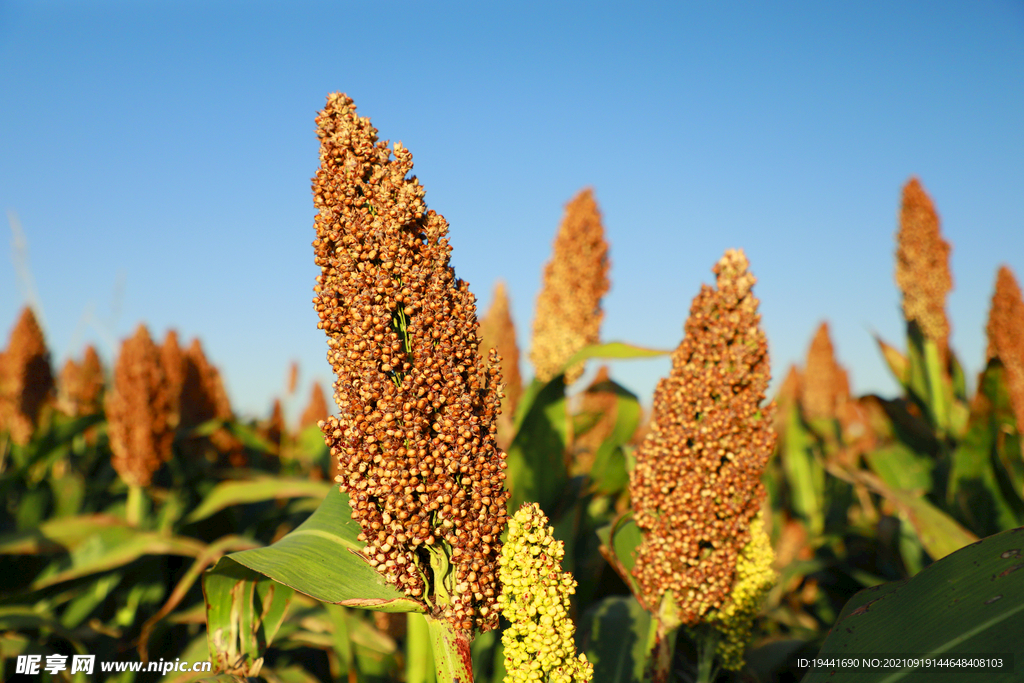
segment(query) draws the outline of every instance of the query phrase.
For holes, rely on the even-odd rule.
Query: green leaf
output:
[[[849,600],[826,639],[818,656],[824,658],[882,657],[887,654],[898,657],[929,656],[951,658],[1014,655],[1017,671],[975,670],[987,682],[1019,680],[1020,659],[1024,654],[1020,634],[1024,632],[1024,559],[1024,529],[1014,529],[987,538],[960,550],[926,568],[913,578],[861,591]],[[967,670],[957,667],[886,669],[860,666],[812,669],[803,683],[895,683],[899,681],[932,681],[939,683],[968,680]]]
[[[357,539],[361,527],[352,518],[347,494],[338,491],[332,487],[317,510],[300,526],[269,547],[247,550],[229,555],[230,559],[276,581],[323,602],[388,612],[425,612],[424,605],[385,583],[383,578],[359,554],[366,545]]]
[[[1003,366],[994,358],[979,378],[978,393],[973,403],[966,433],[952,454],[948,492],[948,501],[962,521],[978,534],[987,535],[1020,525],[1024,520],[1015,486],[1007,493],[1001,487],[997,470],[1002,467],[998,446],[1002,421],[999,414],[1005,410],[1013,420],[1006,395]],[[1015,462],[1021,463],[1019,455]],[[1019,489],[1024,490],[1024,482]]]
[[[932,486],[931,472],[934,464],[932,459],[920,455],[901,443],[896,443],[866,454],[866,458],[871,469],[891,488],[920,494],[931,490]]]
[[[636,551],[643,539],[642,533],[633,519],[632,512],[628,511],[621,515],[611,524],[596,531],[601,541],[600,552],[627,584],[636,596],[641,596],[639,585],[631,573],[636,561]]]
[[[207,546],[192,538],[167,535],[145,531],[129,526],[121,519],[104,516],[88,516],[53,520],[42,524],[38,530],[13,534],[0,539],[0,554],[67,554],[64,558],[59,559],[54,569],[38,577],[29,587],[34,590],[100,572],[122,567],[145,555],[170,555],[197,557]]]
[[[909,364],[907,358],[895,348],[885,342],[878,335],[874,335],[875,339],[890,370],[900,385],[906,387],[909,379]]]
[[[596,391],[616,393],[616,401],[615,424],[611,433],[599,447],[589,473],[595,489],[601,493],[612,495],[621,492],[628,483],[628,475],[623,447],[629,442],[639,425],[642,414],[642,408],[636,396],[615,382],[609,381],[591,389]]]
[[[814,456],[815,439],[803,423],[798,406],[793,401],[787,416],[787,425],[781,449],[782,463],[789,489],[794,512],[803,520],[812,537],[818,537],[824,530],[825,515],[824,511],[825,471]]]
[[[304,479],[279,479],[271,477],[259,477],[247,480],[228,481],[218,484],[186,518],[186,522],[195,522],[206,518],[228,507],[269,500],[306,497],[322,499],[335,485],[327,482]]]
[[[207,626],[210,657],[217,672],[242,676],[255,676],[259,674],[265,653],[281,625],[293,593],[290,589],[242,566],[229,557],[223,557],[203,578],[203,587],[207,608]]]
[[[920,496],[900,491],[892,491],[889,495],[914,529],[922,545],[932,558],[937,560],[977,540],[977,536],[965,529],[951,517]]]
[[[611,596],[594,605],[584,616],[581,624],[582,650],[594,667],[594,680],[603,683],[625,683],[642,681],[646,659],[646,641],[650,628],[651,614],[646,610],[631,596]]]
[[[507,458],[506,482],[510,491],[509,510],[515,511],[525,502],[536,501],[548,516],[553,516],[568,477],[565,459],[567,422],[564,383],[561,375],[547,383],[536,387],[540,383],[535,381],[526,392],[534,396],[509,448]]]
[[[563,371],[579,362],[596,358],[613,360],[620,359],[652,358],[671,354],[673,350],[663,350],[643,348],[622,342],[610,342],[589,346],[582,349],[572,356],[570,360],[563,366]]]

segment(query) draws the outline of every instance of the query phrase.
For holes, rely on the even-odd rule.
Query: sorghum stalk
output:
[[[320,143],[320,167],[312,184],[316,214],[315,262],[320,268],[313,302],[328,340],[328,359],[335,371],[334,396],[340,413],[321,422],[327,445],[340,470],[339,483],[349,495],[353,518],[360,523],[367,561],[393,585],[428,605],[428,624],[442,623],[466,649],[473,631],[493,628],[497,622],[497,560],[501,545],[499,539],[506,522],[505,455],[494,443],[501,395],[498,357],[493,351],[486,366],[479,352],[475,298],[449,265],[448,225],[442,216],[425,207],[424,190],[415,177],[407,177],[412,169],[412,154],[398,142],[391,150],[366,118],[359,117],[351,99],[336,92],[316,119]]]
[[[608,247],[601,221],[601,216],[591,190],[585,188],[566,207],[565,216],[555,239],[552,258],[545,267],[543,286],[537,300],[530,357],[537,378],[545,382],[557,375],[574,354],[589,345],[598,343],[603,315],[600,301],[609,288],[608,271]],[[565,371],[566,387],[576,381],[583,373],[583,362]]]
[[[702,681],[713,673],[707,660],[713,649],[728,669],[742,666],[742,651],[757,604],[770,585],[772,552],[756,519],[766,494],[760,479],[774,446],[773,404],[762,406],[770,374],[766,340],[759,326],[758,302],[750,290],[755,282],[742,251],[729,250],[714,268],[718,288],[704,286],[692,304],[683,340],[674,353],[671,374],[660,381],[654,397],[652,429],[636,452],[636,464],[629,481],[636,522],[643,534],[633,573],[641,587],[641,601],[655,614],[654,657],[657,667],[650,675],[663,681],[671,658],[671,634],[680,625],[691,627],[703,650]]]

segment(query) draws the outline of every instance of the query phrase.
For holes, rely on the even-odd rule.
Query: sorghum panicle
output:
[[[499,282],[496,286],[492,303],[480,324],[481,348],[494,348],[501,359],[501,374],[505,381],[501,406],[502,411],[498,421],[498,443],[503,448],[507,448],[513,435],[515,413],[522,390],[522,381],[519,369],[519,351],[516,341],[516,331],[511,317],[509,300],[504,282]]]
[[[537,301],[530,358],[538,379],[545,382],[556,376],[571,357],[586,346],[598,343],[603,315],[600,301],[609,288],[608,272],[609,268],[608,249],[600,214],[591,189],[585,189],[566,205],[565,216],[555,239],[552,258],[545,267],[543,286]],[[565,385],[573,384],[582,374],[584,367],[581,362],[565,372]]]
[[[575,628],[569,616],[570,597],[575,591],[577,583],[570,573],[561,571],[561,562],[564,556],[564,543],[555,539],[547,518],[535,502],[522,505],[509,522],[509,533],[500,555],[500,577],[502,589],[498,602],[504,616],[510,623],[502,635],[506,670],[505,683],[529,683],[533,681],[556,683],[586,682],[592,678],[593,668],[584,654],[575,655],[574,633]]]
[[[988,338],[988,357],[998,356],[1005,369],[1005,375],[1012,406],[1014,410],[1018,433],[1024,434],[1024,302],[1019,285],[1008,267],[1002,266],[999,270],[986,329]]]
[[[7,348],[0,356],[0,430],[7,430],[15,443],[24,445],[29,442],[35,429],[40,410],[53,391],[54,383],[49,354],[42,331],[32,310],[25,306],[11,334]]]
[[[114,380],[112,389],[106,396],[106,413],[114,467],[124,482],[132,486],[148,486],[158,468],[172,456],[173,429],[170,424],[172,405],[169,386],[159,350],[152,340],[145,326],[140,324],[134,336],[124,341],[114,367]]]
[[[588,416],[597,416],[596,421],[588,430],[577,436],[574,435],[572,473],[575,475],[589,472],[598,450],[603,442],[611,435],[615,427],[617,417],[618,395],[611,389],[609,367],[603,364],[599,369],[590,385],[581,395],[580,414]]]
[[[808,353],[805,372],[801,384],[801,404],[807,416],[812,419],[836,419],[840,407],[849,396],[848,376],[844,368],[836,361],[827,323],[823,322],[819,327],[813,339]]]
[[[313,304],[328,339],[328,357],[337,377],[333,393],[340,412],[320,423],[332,456],[338,459],[342,489],[348,492],[353,516],[360,523],[367,560],[390,582],[411,596],[422,597],[441,577],[431,577],[427,547],[443,541],[450,549],[455,582],[443,615],[455,628],[488,630],[496,625],[497,559],[506,518],[505,455],[496,445],[496,420],[500,410],[501,378],[497,355],[492,351],[486,368],[479,352],[475,298],[451,267],[447,222],[424,204],[425,190],[411,173],[413,155],[398,142],[391,150],[366,118],[359,117],[351,99],[336,92],[316,118],[321,162],[312,186],[316,213],[315,264],[320,267]],[[423,571],[432,585],[424,585]]]
[[[102,411],[102,399],[105,383],[102,365],[94,346],[88,345],[85,351],[81,363],[69,358],[60,374],[58,400],[67,414],[74,416],[94,414]]]
[[[172,415],[170,419],[172,427],[177,428],[180,422],[180,404],[186,369],[186,362],[185,355],[179,344],[177,333],[173,330],[169,330],[160,349],[161,358],[167,378],[169,390],[172,401]]]
[[[739,555],[751,540],[751,524],[766,495],[760,478],[776,442],[773,424],[774,404],[761,407],[769,379],[769,361],[765,336],[759,325],[758,302],[750,290],[755,282],[742,251],[729,250],[713,269],[717,277],[717,290],[705,285],[693,302],[685,327],[685,337],[673,355],[670,375],[659,382],[654,398],[652,428],[636,453],[636,466],[629,480],[636,522],[644,534],[633,571],[648,609],[657,611],[666,592],[672,591],[681,624],[694,625],[728,602],[736,580]]]
[[[316,425],[321,421],[326,420],[329,416],[329,410],[324,391],[322,386],[318,381],[314,381],[308,402],[303,412],[300,417],[299,425],[301,430],[312,425]]]
[[[949,263],[951,247],[940,234],[939,218],[930,199],[917,179],[912,177],[904,187],[897,242],[896,281],[903,295],[902,307],[907,323],[916,323],[924,336],[936,342],[944,360],[946,355],[950,326],[945,309],[946,296],[953,286]]]

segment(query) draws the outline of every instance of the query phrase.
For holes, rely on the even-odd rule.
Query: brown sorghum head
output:
[[[1024,433],[1024,303],[1019,285],[1008,267],[1002,265],[998,274],[987,325],[988,347],[988,357],[997,356],[1004,366],[1007,385],[1019,433]]]
[[[94,347],[90,344],[86,349],[81,363],[71,359],[67,361],[60,375],[58,399],[62,409],[68,414],[74,416],[95,414],[102,410],[102,396],[104,388],[104,378],[102,365]]]
[[[908,323],[915,323],[925,337],[934,341],[945,359],[950,327],[945,308],[946,296],[953,286],[949,263],[951,247],[941,236],[938,217],[931,200],[925,192],[917,178],[911,178],[904,187],[897,242],[896,281],[903,295],[903,313]]]
[[[609,288],[608,272],[609,268],[608,249],[599,211],[591,190],[585,188],[566,207],[565,216],[555,239],[552,258],[545,267],[543,286],[537,301],[530,358],[538,380],[547,381],[556,376],[571,357],[586,346],[599,342],[602,318],[601,299]],[[565,384],[570,385],[582,375],[584,367],[581,362],[565,372]]]
[[[231,406],[218,370],[206,358],[199,339],[194,339],[183,355],[184,359],[180,404],[181,425],[186,428],[191,428],[212,419],[229,419],[232,415]]]
[[[683,341],[674,353],[671,374],[660,381],[654,397],[652,429],[636,453],[636,466],[629,480],[636,522],[644,535],[633,572],[639,583],[647,608],[657,611],[666,592],[671,590],[681,623],[696,625],[709,610],[718,609],[729,596],[735,577],[738,554],[751,539],[750,523],[761,508],[765,493],[760,479],[775,443],[773,423],[774,404],[762,406],[770,375],[766,338],[759,326],[758,301],[750,291],[756,279],[747,271],[747,261],[742,251],[729,250],[713,269],[717,277],[717,289],[705,285],[692,303]]]
[[[42,331],[31,308],[25,307],[12,331],[6,351],[0,354],[0,430],[8,430],[13,442],[24,445],[29,442],[34,431],[40,410],[53,391],[54,383],[49,354]]]
[[[314,381],[311,391],[309,401],[300,418],[300,430],[304,429],[312,425],[317,425],[319,422],[327,419],[329,415],[329,410],[324,391],[322,386],[318,381]]]
[[[113,387],[106,397],[106,413],[114,467],[124,482],[132,486],[148,486],[153,475],[171,456],[173,429],[169,423],[172,405],[169,386],[159,350],[152,340],[145,326],[140,324],[134,336],[124,341],[115,364]]]
[[[426,546],[449,550],[453,570],[450,602],[443,606],[443,615],[455,628],[485,630],[496,626],[497,564],[502,530],[506,524],[505,457],[495,443],[502,380],[494,352],[486,365],[479,352],[475,298],[449,265],[448,225],[442,216],[425,207],[424,190],[412,172],[412,154],[398,142],[391,151],[366,118],[359,117],[350,97],[333,93],[316,119],[320,144],[320,166],[312,185],[316,215],[315,264],[320,267],[313,302],[328,340],[328,357],[337,377],[333,393],[340,412],[321,423],[332,456],[339,460],[340,483],[349,496],[353,518],[360,522],[367,560],[391,583],[415,598],[436,587]]]
[[[287,394],[291,395],[295,393],[297,387],[299,374],[299,366],[297,362],[293,361],[290,363],[287,385]]]
[[[836,361],[827,323],[823,322],[819,327],[812,341],[807,357],[806,366],[801,385],[801,404],[807,417],[811,419],[833,419],[837,417],[839,406],[848,398],[849,388],[847,374],[844,368]]]
[[[171,425],[176,428],[180,422],[180,402],[186,370],[186,362],[185,355],[180,346],[176,331],[169,330],[160,349],[161,357],[167,379],[169,390],[172,400],[172,408]]]
[[[273,405],[271,414],[266,422],[264,426],[263,432],[268,441],[278,447],[280,447],[285,431],[285,426],[282,405],[280,399],[275,399]]]
[[[519,370],[519,351],[516,341],[516,333],[511,316],[508,296],[504,282],[497,282],[492,303],[480,324],[481,349],[495,349],[500,357],[501,373],[505,381],[501,406],[502,411],[498,421],[498,443],[503,448],[509,447],[514,430],[514,416],[522,390],[522,382]]]

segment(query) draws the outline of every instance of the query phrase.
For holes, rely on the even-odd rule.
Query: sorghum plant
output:
[[[719,653],[725,667],[740,668],[743,643],[759,599],[771,584],[772,552],[758,517],[766,494],[760,479],[774,447],[773,404],[762,406],[770,374],[766,338],[759,326],[758,303],[751,290],[755,282],[742,251],[729,250],[716,265],[717,288],[705,286],[693,301],[681,344],[673,354],[671,374],[659,382],[654,398],[651,430],[636,452],[636,466],[630,477],[630,490],[636,523],[643,534],[633,571],[639,585],[642,601],[655,615],[656,679],[667,675],[675,629],[682,625],[694,628],[700,653],[699,673],[702,681],[710,680],[716,643],[722,638]]]
[[[328,359],[335,371],[334,396],[340,412],[321,423],[327,445],[339,464],[339,483],[349,496],[353,519],[360,523],[367,559],[389,583],[431,607],[432,615],[469,637],[474,631],[492,629],[497,623],[499,537],[506,525],[505,457],[494,441],[501,397],[499,359],[493,351],[486,366],[478,350],[479,339],[474,296],[449,265],[448,225],[442,216],[425,207],[423,186],[412,176],[412,154],[398,142],[391,150],[366,118],[359,117],[350,97],[333,93],[317,119],[321,164],[313,183],[316,218],[315,262],[320,268],[313,302],[328,340]]]
[[[8,431],[11,439],[16,444],[25,445],[29,442],[35,429],[40,410],[52,393],[54,386],[49,354],[42,331],[31,308],[25,306],[12,332],[7,348],[0,356],[0,431]]]
[[[95,348],[90,344],[86,349],[81,363],[71,359],[67,361],[61,372],[58,388],[58,403],[67,414],[74,416],[95,414],[101,411],[104,382],[103,369]]]
[[[501,448],[507,448],[511,441],[516,410],[522,391],[522,381],[519,369],[519,350],[516,341],[516,333],[510,312],[510,305],[506,287],[502,281],[496,285],[492,303],[480,326],[481,348],[494,348],[501,358],[501,372],[505,383],[503,388],[502,411],[498,421],[498,443]]]
[[[988,345],[988,358],[998,357],[1004,366],[1008,391],[1016,419],[1018,433],[1024,433],[1024,303],[1019,286],[1009,268],[1003,265],[998,272],[996,284],[987,325]]]
[[[172,400],[159,349],[152,340],[145,326],[140,324],[134,336],[124,341],[114,367],[114,380],[112,389],[107,395],[105,404],[111,448],[113,455],[112,465],[129,488],[127,516],[130,523],[137,523],[141,515],[141,489],[150,485],[153,476],[163,463],[170,459],[174,433],[170,423]]]
[[[555,239],[552,258],[545,268],[543,286],[537,300],[530,357],[537,378],[544,382],[552,379],[575,354],[585,347],[598,342],[603,315],[601,299],[610,287],[607,273],[609,268],[608,249],[599,211],[591,190],[587,189],[579,193],[566,207],[565,216]],[[565,385],[570,385],[582,375],[584,366],[581,362],[565,372]]]

